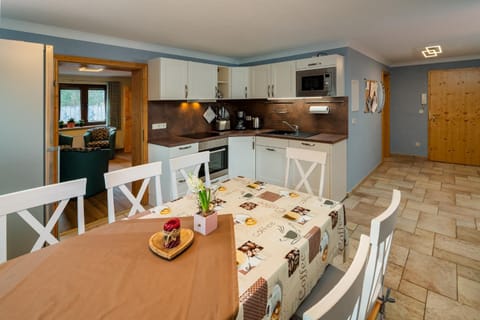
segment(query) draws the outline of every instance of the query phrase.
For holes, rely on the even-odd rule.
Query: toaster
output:
[[[217,131],[221,131],[230,130],[230,120],[224,119],[217,119],[215,123],[215,128]]]

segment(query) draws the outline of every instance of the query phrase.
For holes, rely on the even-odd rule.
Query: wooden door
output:
[[[122,94],[123,108],[125,117],[124,128],[124,152],[132,152],[132,118],[131,97],[130,86],[122,86]]]
[[[434,70],[429,72],[429,160],[472,165],[480,165],[480,82],[480,68],[468,68],[466,69]]]

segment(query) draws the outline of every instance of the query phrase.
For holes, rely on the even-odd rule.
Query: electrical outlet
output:
[[[155,123],[153,124],[152,125],[152,130],[162,129],[166,129],[167,127],[167,123]]]
[[[421,143],[417,141],[415,144],[416,147],[420,147]]]

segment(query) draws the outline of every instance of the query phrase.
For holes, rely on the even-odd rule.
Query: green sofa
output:
[[[110,159],[114,158],[115,149],[116,131],[116,127],[96,127],[87,130],[83,136],[84,140],[85,147],[99,147],[103,149],[110,149]]]
[[[90,148],[62,148],[60,152],[60,182],[83,178],[83,177],[87,178],[86,193],[85,197],[90,197],[105,190],[104,173],[108,171],[108,165],[110,154],[110,149]]]

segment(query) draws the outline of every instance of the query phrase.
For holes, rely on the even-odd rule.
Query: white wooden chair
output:
[[[358,249],[351,265],[337,284],[319,301],[303,313],[303,320],[317,319],[326,320],[342,320],[351,319],[349,320],[364,319],[359,317],[359,307],[361,303],[362,288],[370,245],[370,241],[369,237],[365,235],[361,235]]]
[[[201,166],[204,165],[205,179],[204,183],[206,187],[210,187],[209,163],[210,159],[210,152],[208,151],[201,152],[192,154],[178,157],[170,159],[171,178],[171,182],[172,198],[174,199],[178,198],[177,173],[178,171],[186,182],[189,177],[189,174],[191,174],[198,177]],[[193,192],[187,184],[188,188],[188,192]],[[194,170],[190,172],[187,172],[188,169]]]
[[[33,229],[39,234],[39,237],[33,246],[31,252],[38,250],[46,243],[50,244],[54,244],[58,243],[58,239],[53,236],[52,232],[53,228],[58,221],[66,206],[71,198],[77,198],[77,204],[78,234],[85,233],[84,212],[84,197],[86,190],[86,178],[75,180],[44,186],[16,192],[0,195],[0,263],[7,261],[7,215],[16,213]],[[35,207],[58,203],[58,205],[49,219],[44,227],[28,210]]]
[[[318,196],[322,198],[324,189],[325,171],[326,161],[327,157],[327,153],[323,152],[305,149],[293,148],[286,148],[286,153],[287,161],[284,186],[288,188],[288,183],[290,172],[290,164],[292,160],[295,164],[297,169],[300,176],[300,180],[294,188],[295,190],[299,190],[303,184],[309,194],[314,194],[314,193],[308,180],[309,177],[317,166],[320,165],[319,191]],[[310,166],[305,173],[300,161],[310,162]]]
[[[384,276],[386,271],[388,259],[391,247],[397,214],[401,198],[401,191],[394,189],[391,202],[389,206],[383,213],[371,220],[370,240],[372,247],[367,268],[362,295],[362,302],[360,310],[360,315],[364,318],[370,314],[378,298],[380,298],[381,313],[385,312],[384,311],[385,302],[394,302],[394,300],[389,298],[389,289],[383,296],[384,282]]]
[[[394,189],[391,203],[387,209],[380,215],[372,219],[370,235],[371,249],[367,267],[365,274],[364,286],[362,290],[362,302],[360,306],[360,315],[359,319],[364,319],[370,314],[378,296],[380,295],[383,288],[383,280],[392,239],[396,217],[400,201],[400,191]],[[326,295],[344,275],[344,272],[332,265],[329,265],[322,276],[306,299],[302,303],[296,311],[293,319],[301,319],[303,312]],[[386,295],[385,301],[388,300],[388,295]]]
[[[116,188],[120,189],[132,205],[128,214],[129,217],[139,212],[147,211],[141,204],[141,201],[152,177],[154,178],[155,196],[155,202],[157,207],[163,203],[160,186],[160,177],[162,173],[162,163],[161,161],[140,165],[105,173],[104,175],[107,192],[108,208],[108,222],[111,223],[115,222],[114,189]],[[132,193],[125,184],[144,179],[136,197]]]

